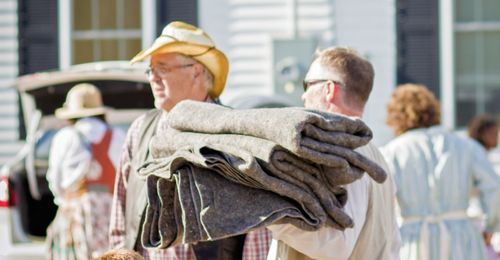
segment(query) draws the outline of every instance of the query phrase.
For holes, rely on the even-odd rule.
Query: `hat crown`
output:
[[[55,117],[63,119],[71,119],[102,115],[106,114],[106,109],[103,105],[101,93],[97,87],[91,84],[85,83],[74,85],[67,94],[65,102],[62,107],[55,110]]]
[[[63,105],[67,108],[77,110],[77,109],[94,108],[102,107],[103,105],[101,94],[99,90],[95,86],[91,84],[83,83],[85,84],[79,84],[75,86],[68,92],[65,104]]]
[[[150,47],[138,53],[130,62],[133,63],[144,60],[147,57],[154,55],[166,53],[176,53],[188,56],[192,58],[207,68],[211,72],[214,77],[213,82],[213,86],[209,92],[210,96],[215,98],[219,96],[224,89],[229,69],[229,63],[227,58],[224,53],[217,49],[211,38],[201,29],[187,23],[175,21],[168,24],[163,30],[161,35],[157,38]]]
[[[170,23],[166,26],[164,28],[162,32],[161,37],[167,37],[172,38],[177,41],[206,46],[213,47],[215,46],[211,38],[201,29],[191,25],[183,22],[176,21]]]

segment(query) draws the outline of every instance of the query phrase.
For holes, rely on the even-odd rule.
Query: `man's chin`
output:
[[[156,98],[155,101],[155,107],[158,109],[164,109],[168,107],[169,107],[169,102],[163,98]]]
[[[176,105],[171,102],[163,102],[161,103],[155,103],[155,107],[159,109],[161,109],[165,111],[169,111]]]

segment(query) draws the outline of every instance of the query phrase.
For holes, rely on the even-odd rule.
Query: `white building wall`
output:
[[[272,39],[290,39],[294,37],[315,37],[322,46],[329,46],[333,41],[332,1],[328,0],[199,0],[200,26],[208,32],[221,50],[225,52],[230,60],[230,72],[226,89],[222,97],[223,102],[238,96],[262,94],[271,95],[273,91]]]
[[[381,0],[377,1],[367,0],[336,0],[335,16],[336,24],[337,44],[341,46],[350,46],[358,50],[360,53],[371,61],[375,70],[375,78],[374,87],[370,98],[365,110],[364,119],[374,132],[374,140],[377,145],[383,145],[392,138],[392,133],[385,123],[386,115],[386,105],[396,85],[396,73],[397,69],[396,60],[396,31],[395,0]]]
[[[269,95],[273,94],[272,61],[272,38],[291,38],[294,34],[299,37],[312,37],[317,39],[320,48],[333,45],[350,46],[356,48],[374,64],[376,75],[374,89],[365,112],[365,119],[375,133],[375,144],[382,145],[391,138],[390,130],[385,126],[385,106],[395,85],[396,80],[396,51],[395,0],[383,0],[374,2],[369,0],[199,0],[199,10],[200,26],[208,32],[221,50],[225,52],[230,60],[230,72],[225,92],[221,97],[223,101],[230,100],[238,96],[262,94]]]
[[[20,148],[18,141],[18,121],[17,116],[18,112],[16,92],[11,88],[12,84],[18,73],[18,57],[17,26],[17,0],[1,0],[0,3],[0,166],[4,163],[16,153]]]

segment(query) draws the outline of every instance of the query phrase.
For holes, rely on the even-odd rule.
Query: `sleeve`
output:
[[[347,259],[351,253],[352,249],[348,251],[348,245],[346,239],[343,237],[341,232],[332,228],[325,227],[317,231],[304,231],[290,224],[280,224],[278,225],[272,225],[267,227],[272,233],[273,239],[282,241],[289,246],[313,259]]]
[[[345,210],[348,215],[352,217],[355,224],[353,228],[342,231],[329,227],[323,227],[316,231],[305,231],[290,224],[281,224],[271,225],[267,227],[272,233],[273,239],[282,241],[289,246],[313,259],[347,259],[351,254],[357,241],[366,219],[366,214],[369,202],[368,193],[369,177],[365,175],[364,177],[357,181],[345,186],[350,197],[345,206]]]
[[[56,203],[63,195],[65,190],[69,189],[73,185],[84,177],[90,171],[92,162],[92,156],[90,151],[76,131],[68,127],[60,130],[54,137],[51,146],[49,161],[49,166],[47,174],[47,179],[51,190],[54,194],[56,198]]]
[[[132,169],[132,164],[134,141],[136,133],[140,127],[140,117],[132,124],[127,133],[121,154],[120,161],[116,174],[114,191],[111,212],[109,236],[110,248],[114,249],[125,248],[125,243],[126,228],[125,224],[126,200],[127,181]]]
[[[473,153],[472,154],[472,168],[474,185],[479,191],[482,210],[486,215],[486,230],[490,232],[500,232],[500,176],[497,175],[487,157],[486,151],[475,142],[472,146]]]
[[[125,139],[127,138],[126,134],[122,129],[118,128],[113,128],[112,136],[112,140],[109,151],[108,150],[108,155],[116,169],[118,169],[120,161],[121,161],[122,151],[125,145]]]

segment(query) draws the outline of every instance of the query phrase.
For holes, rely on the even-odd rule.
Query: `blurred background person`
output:
[[[424,85],[406,84],[400,86],[394,91],[387,107],[387,123],[397,136],[382,149],[395,180],[397,188],[397,199],[401,212],[403,222],[400,229],[403,243],[400,255],[402,259],[436,260],[441,259],[487,259],[484,243],[479,230],[466,213],[468,207],[471,188],[479,189],[482,210],[486,215],[486,229],[490,232],[500,227],[500,179],[496,174],[488,160],[484,149],[477,143],[447,131],[440,124],[440,104],[432,93]]]
[[[122,130],[110,128],[105,119],[106,109],[103,105],[101,94],[96,86],[84,83],[76,85],[68,92],[64,106],[55,111],[55,116],[60,119],[68,120],[70,124],[62,129],[55,135],[51,146],[47,179],[51,190],[59,207],[56,217],[47,230],[47,237],[48,255],[50,259],[92,259],[108,250],[108,239],[107,235],[115,176],[115,172],[125,135]]]
[[[498,141],[499,128],[498,123],[494,117],[490,115],[480,115],[473,118],[470,122],[468,126],[468,135],[472,138],[478,142],[488,151],[489,151],[497,147]]]
[[[479,115],[471,119],[468,126],[468,136],[480,143],[484,149],[488,152],[497,147],[498,142],[498,138],[499,128],[497,120],[493,116],[484,114],[486,115]],[[499,259],[498,253],[494,249],[492,245],[492,239],[493,235],[485,230],[483,232],[483,236],[486,246],[488,257],[490,260]],[[474,192],[474,195],[478,195],[470,202],[474,204],[475,208],[480,208],[480,204],[477,197],[479,195]],[[485,225],[481,225],[482,227]]]

